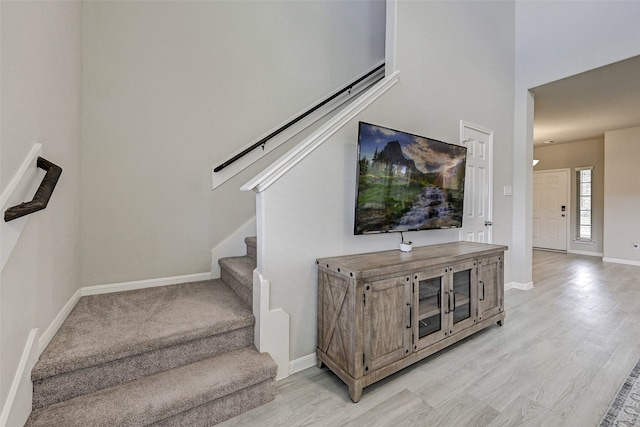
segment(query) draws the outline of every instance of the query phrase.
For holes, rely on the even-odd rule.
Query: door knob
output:
[[[485,221],[484,225],[487,226],[492,226],[492,222],[490,221]]]

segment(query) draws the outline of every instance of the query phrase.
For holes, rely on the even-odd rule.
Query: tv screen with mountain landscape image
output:
[[[354,234],[360,234],[394,232],[462,227],[465,173],[467,149],[464,147],[371,124],[360,122],[358,142],[358,176]]]

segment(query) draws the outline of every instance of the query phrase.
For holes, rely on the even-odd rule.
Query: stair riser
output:
[[[247,251],[246,253],[247,255],[255,260],[257,260],[257,247],[249,241],[245,240],[247,247]]]
[[[153,424],[150,426],[157,427],[208,427],[222,422],[243,413],[269,402],[273,400],[277,391],[274,379],[270,379],[222,397]]]
[[[216,417],[216,411],[226,412],[236,407],[242,412],[261,402],[269,401],[275,397],[274,381],[278,367],[268,355],[257,353],[254,347],[248,347],[132,381],[33,411],[24,427],[50,427],[54,426],[75,427],[149,426],[167,419],[187,420],[184,425],[194,425],[205,416]],[[178,425],[170,421],[163,425]],[[253,397],[257,402],[245,401]],[[210,420],[206,425],[214,425]]]
[[[252,287],[253,286],[252,282],[248,283],[244,283],[240,280],[234,275],[224,266],[222,266],[221,271],[221,278],[238,296],[247,306],[251,307],[253,306]]]
[[[34,381],[33,409],[56,403],[149,375],[177,367],[186,365],[206,358],[252,345],[254,337],[253,327],[247,327],[232,331],[137,355],[92,367],[74,371],[43,379]]]

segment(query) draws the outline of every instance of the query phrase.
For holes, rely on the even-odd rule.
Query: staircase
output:
[[[33,410],[25,426],[210,426],[268,402],[275,397],[275,379],[277,367],[269,355],[258,353],[253,345],[255,320],[252,313],[252,272],[256,265],[256,238],[246,238],[247,256],[219,259],[222,273],[220,279],[107,294],[82,297],[43,353],[32,371],[33,391]]]

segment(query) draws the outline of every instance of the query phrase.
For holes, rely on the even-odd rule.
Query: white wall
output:
[[[640,265],[640,251],[632,248],[632,242],[640,243],[640,178],[637,173],[638,165],[640,158],[640,127],[631,128],[606,132],[604,145],[605,165],[605,200],[604,207],[605,211],[604,232],[604,260]]]
[[[265,278],[271,282],[271,305],[285,309],[291,317],[290,356],[292,360],[314,353],[316,342],[316,312],[317,272],[314,260],[319,257],[397,248],[401,237],[397,234],[353,236],[353,223],[357,154],[357,121],[362,120],[450,142],[458,142],[461,118],[494,130],[495,186],[500,188],[510,182],[511,170],[513,123],[514,3],[505,2],[399,2],[397,19],[397,67],[401,73],[399,82],[357,118],[348,124],[259,196],[261,208],[258,214],[267,218],[263,228],[259,220],[259,238],[264,239],[261,264]],[[494,202],[495,219],[494,238],[495,243],[509,243],[511,230],[510,199],[497,190]],[[416,246],[458,240],[457,229],[408,233]]]
[[[514,109],[515,113],[514,134],[513,180],[514,194],[512,259],[513,263],[513,281],[524,284],[531,283],[532,168],[533,150],[532,138],[533,112],[533,99],[528,89],[640,54],[640,28],[637,24],[640,13],[640,2],[608,1],[575,2],[559,1],[516,1],[516,77]]]
[[[80,112],[80,62],[81,2],[2,2],[0,30],[2,71],[0,77],[2,107],[0,129],[2,181],[0,187],[3,191],[35,142],[43,145],[43,156],[62,167],[63,172],[47,208],[32,215],[1,275],[0,284],[0,408],[5,405],[9,389],[29,333],[32,328],[46,329],[58,312],[80,286],[79,273]],[[17,401],[15,405],[22,405],[24,410],[30,411],[30,402]]]
[[[211,167],[227,159],[228,155],[246,145],[379,62],[384,58],[384,2],[321,1],[307,2],[253,1],[209,1],[201,2],[84,2],[83,9],[82,234],[82,277],[84,286],[205,272],[210,270],[210,250],[256,214],[253,195],[239,192],[239,187],[268,163],[263,161],[211,192]],[[284,152],[284,146],[267,157],[269,162]]]
[[[567,168],[571,169],[571,174],[569,178],[571,183],[571,192],[569,196],[570,203],[569,224],[570,243],[568,251],[592,253],[596,255],[602,256],[603,250],[604,197],[605,164],[604,157],[604,138],[560,144],[543,145],[534,148],[534,157],[540,161],[534,168],[534,172],[548,170]],[[576,182],[575,178],[576,168],[593,166],[592,185],[592,243],[582,242],[576,240],[577,209]]]

